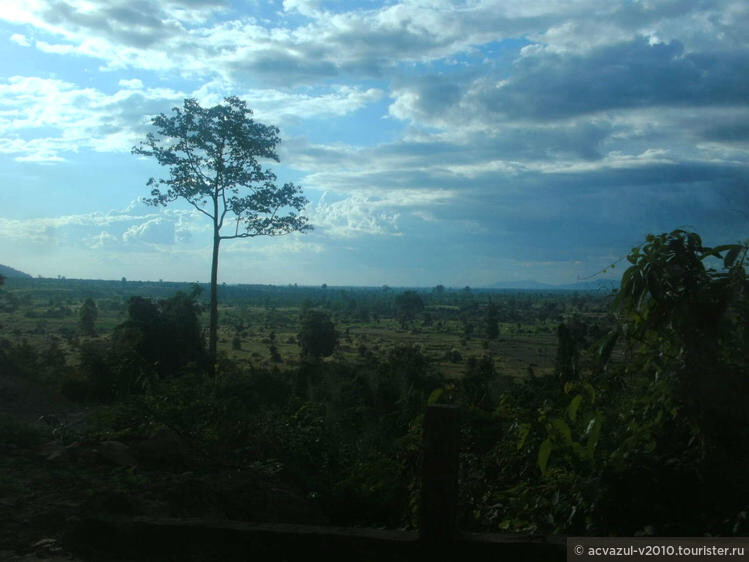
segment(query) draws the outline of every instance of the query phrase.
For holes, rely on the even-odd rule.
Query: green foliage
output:
[[[415,320],[417,314],[424,309],[424,302],[420,295],[415,291],[409,290],[398,295],[395,300],[396,311],[396,315],[402,327],[406,327]]]
[[[40,445],[52,437],[50,429],[38,422],[36,424],[9,414],[0,412],[0,442],[5,446],[12,446],[22,448],[31,448]]]
[[[410,361],[393,377],[385,377],[391,362],[370,361],[366,366],[349,366],[333,363],[303,363],[294,371],[245,370],[221,356],[215,377],[205,377],[199,372],[188,373],[178,378],[156,379],[143,393],[101,409],[91,419],[89,431],[100,439],[136,439],[146,437],[154,428],[167,427],[185,440],[193,454],[226,470],[259,471],[285,480],[321,506],[335,524],[384,524],[396,526],[413,523],[412,505],[417,489],[420,430],[419,419],[426,402],[413,400],[414,393],[424,397],[428,391],[409,387],[401,377],[421,374],[426,367],[414,351]],[[392,384],[395,379],[406,396],[392,396],[395,403],[384,412],[378,388]],[[307,383],[301,386],[294,381],[303,375]]]
[[[463,529],[547,534],[632,535],[648,532],[682,536],[746,534],[749,450],[747,373],[748,369],[746,246],[736,244],[707,249],[693,232],[676,231],[651,237],[633,251],[619,291],[607,316],[603,297],[592,301],[581,295],[485,295],[478,291],[437,290],[426,297],[433,326],[422,326],[418,334],[396,330],[398,295],[389,290],[357,292],[332,288],[226,288],[227,294],[243,295],[242,312],[230,318],[235,332],[289,358],[283,365],[249,366],[245,347],[228,358],[218,353],[214,377],[205,377],[206,367],[159,338],[182,342],[179,347],[199,347],[199,331],[197,299],[183,295],[168,303],[144,299],[131,299],[127,319],[117,330],[110,347],[104,339],[88,341],[80,348],[80,365],[69,386],[84,374],[90,397],[115,402],[91,416],[91,433],[101,439],[141,440],[157,428],[169,428],[187,442],[190,454],[223,472],[260,474],[286,481],[327,514],[332,524],[412,525],[417,519],[420,431],[424,406],[430,402],[461,405],[460,524]],[[36,375],[44,362],[65,362],[61,348],[0,343],[0,366],[22,376]],[[295,361],[296,310],[283,304],[288,296],[298,306],[307,301],[302,317],[311,329],[297,337],[304,350],[323,333],[336,341],[334,321],[349,328],[333,361]],[[538,376],[522,377],[513,366],[512,346],[525,344],[540,355],[559,321],[557,349]],[[513,323],[501,339],[460,347],[460,363],[445,362],[467,325],[482,326],[496,314],[498,321]],[[379,323],[364,326],[360,310],[369,310]],[[52,294],[43,306],[65,305],[65,299]],[[398,334],[398,346],[383,338],[388,329]],[[174,365],[160,355],[162,347],[176,357]],[[446,366],[453,369],[447,381],[437,374]],[[556,376],[544,376],[556,360]],[[519,362],[523,371],[533,358]]]
[[[280,140],[277,127],[261,124],[251,118],[252,112],[240,98],[233,96],[224,99],[224,103],[208,108],[202,108],[196,99],[185,99],[182,108],[174,107],[171,118],[162,113],[151,120],[156,132],[148,132],[146,139],[132,149],[134,154],[153,158],[160,164],[169,168],[169,179],[149,178],[148,185],[152,187],[151,196],[146,202],[152,205],[165,205],[179,199],[183,199],[212,221],[213,243],[210,300],[209,353],[212,362],[216,359],[218,314],[217,307],[217,280],[219,245],[222,240],[280,235],[311,230],[306,217],[300,214],[307,202],[299,187],[289,182],[278,188],[275,174],[261,165],[263,159],[278,161],[276,147]],[[222,233],[228,215],[229,233]]]
[[[0,275],[0,312],[6,312],[10,313],[14,312],[18,309],[20,304],[19,300],[15,294],[6,291],[2,289],[6,278]]]
[[[497,339],[499,335],[499,310],[496,304],[492,302],[490,302],[487,308],[486,319],[486,337],[491,340]]]
[[[69,398],[108,402],[134,394],[142,393],[159,378],[168,378],[182,374],[193,366],[200,367],[206,365],[206,354],[199,317],[202,308],[197,300],[200,290],[196,286],[190,294],[179,292],[172,297],[157,302],[141,297],[132,297],[128,304],[128,318],[114,329],[110,342],[102,341],[91,341],[82,345],[80,351],[80,371],[87,385],[87,391],[82,388],[82,379],[74,377],[69,379],[64,390]]]
[[[326,357],[331,355],[335,349],[338,343],[338,334],[332,321],[329,314],[323,311],[312,309],[306,311],[302,314],[300,331],[297,338],[302,349],[304,355],[316,358]]]
[[[0,339],[0,373],[5,376],[14,377],[42,384],[57,389],[69,372],[69,367],[66,356],[60,347],[56,338],[52,338],[43,348],[39,349],[25,340],[15,343],[5,339]]]
[[[235,238],[280,234],[309,229],[306,218],[294,213],[302,210],[307,201],[300,193],[301,189],[290,183],[278,189],[275,184],[276,175],[268,169],[263,169],[259,161],[263,159],[278,160],[276,147],[280,141],[277,127],[261,124],[251,118],[252,112],[240,98],[232,96],[225,98],[224,103],[205,109],[194,99],[185,99],[182,108],[174,107],[172,117],[160,114],[151,120],[156,132],[149,132],[145,140],[132,149],[134,154],[155,158],[158,163],[169,168],[170,179],[149,179],[148,186],[154,186],[148,204],[165,205],[180,198],[184,199],[214,221],[218,236],[226,214],[231,213],[234,233],[220,238]],[[287,210],[286,215],[278,212],[283,209]]]
[[[95,324],[98,314],[98,309],[94,300],[89,297],[84,302],[79,313],[79,326],[81,331],[84,335],[91,336],[96,335]]]
[[[487,410],[492,408],[494,403],[494,398],[491,386],[492,382],[497,379],[497,374],[494,368],[494,364],[491,358],[487,356],[484,356],[479,359],[472,357],[469,359],[464,376],[459,381],[462,402],[472,407],[482,408]]]
[[[579,357],[578,344],[568,326],[563,323],[558,326],[557,334],[558,338],[557,357],[556,355],[555,369],[558,377],[564,382],[575,380],[577,378]]]
[[[746,528],[744,514],[749,483],[745,468],[749,458],[749,431],[746,426],[749,396],[746,385],[749,346],[746,335],[747,283],[744,267],[747,249],[743,244],[706,248],[696,234],[680,231],[649,237],[643,245],[633,249],[614,306],[616,324],[609,333],[598,334],[577,317],[560,326],[556,378],[532,378],[500,397],[494,410],[471,408],[464,434],[464,489],[472,509],[464,524],[518,532],[609,535],[632,535],[645,532],[667,535],[742,534]],[[494,444],[483,435],[500,436]]]
[[[149,368],[153,368],[160,377],[177,375],[183,367],[192,362],[201,363],[205,361],[205,347],[199,319],[202,307],[198,301],[200,290],[196,286],[190,294],[179,292],[173,297],[156,302],[140,297],[133,297],[128,304],[128,319],[115,329],[112,338],[112,350],[117,357],[131,357]]]

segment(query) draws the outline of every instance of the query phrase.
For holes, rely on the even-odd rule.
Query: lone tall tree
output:
[[[217,337],[217,280],[219,249],[221,240],[262,236],[273,236],[311,229],[306,217],[300,214],[307,202],[300,187],[289,182],[277,188],[275,174],[262,166],[259,160],[279,161],[275,148],[280,141],[278,128],[258,123],[251,118],[252,112],[243,101],[236,97],[227,97],[223,103],[209,108],[202,108],[196,99],[185,99],[183,108],[175,107],[169,117],[162,113],[150,120],[157,132],[149,132],[146,139],[131,149],[134,154],[152,157],[169,169],[169,179],[150,178],[147,185],[152,187],[151,196],[146,202],[157,207],[182,198],[211,220],[213,225],[213,242],[210,290],[209,355],[215,360]]]

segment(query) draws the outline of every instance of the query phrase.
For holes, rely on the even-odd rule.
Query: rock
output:
[[[112,464],[119,466],[133,466],[137,464],[137,461],[135,457],[132,453],[130,447],[118,441],[103,441],[98,448],[98,454],[100,458]]]

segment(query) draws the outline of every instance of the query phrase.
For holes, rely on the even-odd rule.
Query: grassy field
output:
[[[426,307],[406,328],[388,311],[389,301],[376,290],[344,293],[342,298],[367,299],[385,312],[363,320],[336,307],[337,301],[326,298],[320,303],[314,301],[320,289],[309,288],[306,301],[300,301],[298,288],[292,293],[281,288],[275,293],[265,287],[263,294],[247,298],[232,293],[223,297],[219,311],[219,350],[233,359],[260,367],[276,366],[282,369],[299,363],[301,352],[297,339],[302,308],[311,304],[329,308],[339,336],[339,346],[330,360],[354,361],[370,354],[382,355],[397,346],[415,346],[427,357],[437,372],[448,377],[460,377],[469,358],[490,357],[498,373],[516,377],[550,374],[553,370],[557,341],[556,328],[559,322],[574,315],[589,323],[600,323],[605,316],[602,311],[603,299],[586,300],[587,309],[568,293],[540,294],[475,293],[468,307],[464,301],[460,306],[436,302],[425,292]],[[8,279],[0,300],[0,337],[15,341],[23,341],[40,350],[54,342],[75,364],[80,343],[93,338],[80,334],[79,315],[83,301],[90,296],[97,303],[96,339],[107,339],[115,327],[127,318],[127,299],[137,294],[157,299],[172,295],[178,290],[189,290],[189,284],[99,282],[95,281]],[[515,321],[499,322],[499,336],[493,340],[485,337],[484,311],[487,301],[512,299]],[[539,319],[539,311],[551,302],[556,314]],[[271,345],[277,349],[281,361],[272,361]],[[204,313],[201,321],[207,326],[208,314]]]

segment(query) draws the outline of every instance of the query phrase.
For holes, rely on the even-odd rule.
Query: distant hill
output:
[[[558,290],[596,291],[608,291],[619,287],[619,280],[615,279],[605,279],[601,278],[588,281],[580,281],[573,283],[559,285],[555,285],[543,283],[532,280],[508,281],[495,283],[489,287],[495,289],[551,291]]]
[[[620,285],[620,279],[608,279],[602,278],[600,279],[596,279],[589,281],[580,281],[575,283],[556,286],[557,289],[588,291],[597,291],[618,289]]]
[[[28,274],[7,266],[0,264],[0,275],[1,275],[7,278],[31,278],[32,276]]]
[[[532,280],[520,280],[518,281],[507,281],[494,283],[490,288],[501,289],[530,290],[555,290],[559,288],[557,286],[543,283]]]

